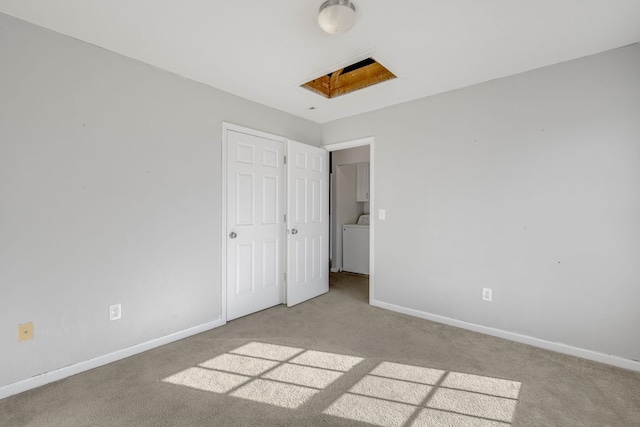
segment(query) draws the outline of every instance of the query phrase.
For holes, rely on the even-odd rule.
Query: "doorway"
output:
[[[337,175],[332,176],[331,201],[332,205],[331,228],[332,249],[331,247],[332,272],[336,272],[342,269],[342,227],[344,221],[356,221],[359,215],[366,212],[370,214],[369,233],[369,303],[374,300],[374,258],[375,254],[374,250],[375,222],[374,214],[375,200],[375,173],[375,153],[373,136],[360,139],[325,145],[324,148],[331,153],[334,159],[337,153],[345,153],[349,150],[348,158],[343,160],[345,165],[350,165],[345,170],[348,176],[347,181],[351,179],[355,181],[346,185],[355,185],[356,188],[348,190],[355,194],[346,194],[346,198],[356,197],[356,199],[366,203],[358,203],[359,207],[354,203],[350,210],[347,210],[345,215],[337,215],[333,207],[341,202],[335,198],[338,190],[335,185],[340,185],[337,181]],[[361,199],[361,195],[357,194],[357,174],[361,174],[356,165],[366,163],[362,149],[368,145],[368,164],[369,190],[366,196],[367,200]],[[338,167],[332,164],[332,169],[336,175]]]

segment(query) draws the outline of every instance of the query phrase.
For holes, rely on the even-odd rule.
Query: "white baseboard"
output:
[[[220,319],[177,332],[104,355],[100,356],[52,371],[48,372],[10,384],[0,387],[0,399],[1,399],[63,379],[79,373],[105,365],[182,339],[194,335],[222,326],[226,323],[223,319]]]
[[[340,271],[340,269],[338,268],[331,268],[330,270],[331,272],[336,273]]]
[[[580,348],[560,343],[553,342],[495,328],[488,327],[429,313],[392,304],[387,303],[377,300],[372,300],[371,305],[381,308],[444,324],[485,334],[533,346],[561,353],[586,359],[622,368],[640,372],[640,361],[632,360]]]

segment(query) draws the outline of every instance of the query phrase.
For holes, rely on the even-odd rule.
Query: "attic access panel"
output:
[[[350,93],[354,91],[392,79],[397,77],[394,74],[372,58],[368,58],[310,81],[301,85],[301,87],[311,90],[327,98],[334,98],[338,96]]]

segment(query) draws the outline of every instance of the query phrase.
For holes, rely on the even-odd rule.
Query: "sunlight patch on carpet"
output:
[[[428,406],[432,408],[450,411],[462,414],[502,421],[511,422],[515,410],[516,400],[502,398],[464,391],[441,388],[436,391]]]
[[[511,424],[469,416],[448,412],[431,409],[423,409],[418,415],[410,427],[507,427]]]
[[[229,352],[212,358],[193,367],[164,379],[164,382],[191,387],[197,389],[217,393],[291,409],[298,408],[319,392],[327,387],[364,359],[358,357],[308,350],[292,347],[256,342],[251,342]]]
[[[322,412],[325,414],[386,427],[400,427],[404,425],[415,411],[415,407],[410,405],[351,394],[344,394],[326,409]]]
[[[223,354],[198,365],[202,367],[217,370],[252,376],[259,375],[278,365],[279,362],[232,354],[228,354]]]
[[[326,415],[386,427],[404,426],[463,427],[508,427],[512,423],[521,386],[520,382],[477,375],[382,361],[365,374],[350,377],[347,391],[338,396],[339,390],[331,389],[330,393],[338,397],[321,412]],[[162,379],[163,382],[289,409],[299,408],[321,393],[366,359],[360,357],[258,342],[250,342],[246,344]]]
[[[330,384],[341,376],[341,372],[332,371],[323,369],[310,367],[287,364],[284,364],[263,375],[263,378],[276,380],[287,383],[322,389],[326,388]]]
[[[366,376],[351,388],[348,392],[362,395],[407,403],[417,405],[421,403],[426,398],[432,387],[425,385],[412,383],[400,380],[370,376]]]
[[[352,368],[363,360],[362,358],[358,357],[308,350],[291,360],[290,363],[334,370],[346,372],[352,369]]]
[[[481,376],[454,372],[450,372],[442,384],[443,388],[444,387],[480,393],[513,399],[517,399],[519,394],[520,386],[519,382],[504,380]]]
[[[414,382],[425,384],[433,385],[437,383],[446,372],[442,370],[433,369],[390,362],[382,362],[370,373],[373,375]]]
[[[249,377],[209,370],[196,367],[192,367],[162,380],[165,382],[190,387],[196,389],[217,393],[226,393],[236,387],[252,379]]]
[[[356,421],[362,421],[382,426],[404,425],[408,423],[412,426],[455,427],[459,426],[494,427],[511,425],[520,388],[519,382],[434,369],[389,362],[382,362],[326,409],[322,413]],[[378,414],[380,410],[386,411],[384,418]],[[411,408],[410,414],[406,416],[407,407]]]
[[[231,393],[232,396],[268,404],[291,409],[298,408],[320,390],[295,385],[257,379]]]

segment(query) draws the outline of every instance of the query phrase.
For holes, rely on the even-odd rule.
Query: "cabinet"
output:
[[[370,165],[367,161],[367,163],[359,163],[356,165],[357,169],[356,174],[356,202],[369,202],[370,188]]]

